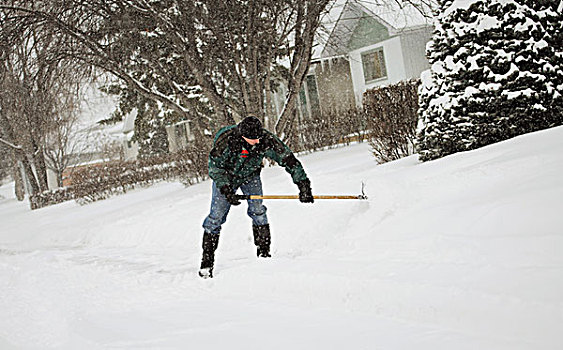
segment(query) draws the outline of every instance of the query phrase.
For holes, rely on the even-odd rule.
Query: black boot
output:
[[[199,276],[203,278],[213,278],[213,272],[215,252],[217,248],[220,234],[213,234],[206,232],[204,232],[202,245],[203,251],[201,264],[199,272]]]
[[[258,226],[253,226],[254,242],[257,247],[257,256],[259,257],[266,258],[271,257],[270,253],[270,249],[271,237],[269,224]]]

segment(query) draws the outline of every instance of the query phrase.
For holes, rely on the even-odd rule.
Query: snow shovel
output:
[[[236,195],[236,198],[239,200],[265,199],[299,199],[299,195]],[[369,198],[365,195],[364,190],[365,185],[366,184],[362,183],[362,193],[359,195],[314,195],[313,198],[316,199],[353,199],[366,200]]]

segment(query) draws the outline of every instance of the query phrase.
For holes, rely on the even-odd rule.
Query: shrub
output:
[[[328,147],[332,147],[341,144],[348,144],[352,141],[363,141],[365,134],[365,115],[361,109],[353,108],[340,111],[332,111],[315,115],[311,118],[303,119],[299,124],[299,132],[298,130],[299,140],[298,145],[294,146],[294,151],[316,151]]]
[[[414,153],[414,144],[416,137],[416,130],[418,119],[418,95],[417,90],[421,80],[401,81],[397,84],[367,90],[364,94],[364,108],[367,118],[367,128],[369,132],[369,140],[373,154],[378,162],[382,163],[398,159]]]
[[[54,190],[46,191],[34,194],[30,196],[30,206],[32,210],[41,208],[43,207],[60,203],[70,200],[74,199],[74,193],[71,188],[67,187],[63,187]]]
[[[161,156],[141,158],[133,161],[111,161],[77,169],[72,174],[72,185],[67,187],[37,194],[30,196],[31,208],[35,209],[73,199],[82,204],[108,198],[113,195],[124,193],[135,188],[148,186],[160,181],[180,181],[187,186],[197,183],[207,178],[207,157],[210,146],[208,140],[192,144],[188,148],[175,153]]]

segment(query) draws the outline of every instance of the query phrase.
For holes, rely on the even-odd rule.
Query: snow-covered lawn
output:
[[[210,202],[210,181],[187,188],[175,183],[165,183],[85,206],[70,202],[34,211],[12,199],[8,185],[1,187],[0,222],[0,349],[101,349],[361,349],[563,349],[563,127],[523,136],[475,151],[454,155],[434,162],[419,163],[415,155],[383,166],[376,165],[365,143],[300,157],[313,183],[315,194],[359,194],[361,181],[365,181],[369,201],[327,200],[310,205],[284,200],[266,202],[273,235],[273,259],[266,261],[256,259],[245,205],[233,208],[221,235],[214,280],[197,278],[203,221]],[[273,167],[262,172],[266,194],[297,194],[296,188],[281,167]]]

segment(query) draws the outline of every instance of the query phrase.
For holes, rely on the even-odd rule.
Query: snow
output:
[[[549,46],[549,44],[543,39],[537,42],[534,42],[534,47],[536,50],[540,50]]]
[[[82,128],[89,127],[102,120],[109,118],[116,108],[118,104],[117,98],[100,91],[101,87],[109,83],[110,78],[106,76],[99,78],[102,80],[97,83],[86,84],[83,88],[80,110],[79,123]]]
[[[532,96],[535,92],[535,91],[529,88],[526,89],[514,91],[503,91],[501,94],[505,96],[507,96],[508,99],[513,99],[518,98],[524,96]]]
[[[451,15],[451,13],[459,9],[466,10],[470,8],[468,7],[481,0],[454,0],[453,2],[448,8],[442,15],[443,16],[447,16]]]
[[[563,127],[557,127],[423,164],[414,156],[377,166],[366,143],[300,156],[317,194],[359,194],[361,181],[366,181],[369,200],[316,201],[313,205],[283,200],[266,202],[273,235],[273,259],[256,260],[245,204],[232,209],[219,244],[214,280],[197,278],[203,221],[210,202],[210,181],[186,188],[177,183],[164,183],[85,206],[70,202],[34,211],[10,197],[10,184],[0,188],[0,349],[98,349],[102,348],[231,349],[560,349],[563,345],[563,200]],[[281,167],[266,168],[262,177],[266,194],[296,193],[296,188]]]
[[[481,32],[495,28],[498,28],[501,24],[501,23],[497,18],[480,14],[478,17],[476,28],[477,32]]]

